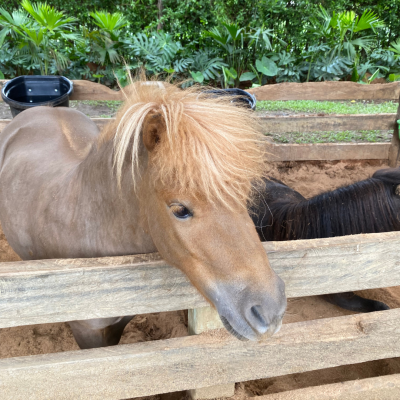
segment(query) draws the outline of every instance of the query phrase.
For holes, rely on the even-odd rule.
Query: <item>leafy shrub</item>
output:
[[[36,73],[61,73],[71,78],[95,80],[113,86],[117,77],[124,85],[127,69],[145,68],[146,73],[188,80],[186,84],[203,83],[228,87],[247,84],[260,85],[269,82],[293,82],[351,79],[358,81],[368,73],[393,80],[400,75],[399,61],[400,57],[400,21],[391,14],[400,11],[400,3],[380,0],[361,0],[355,4],[341,0],[325,0],[322,8],[316,0],[297,0],[295,6],[282,0],[216,0],[212,2],[201,0],[161,0],[162,7],[157,9],[158,2],[147,0],[81,0],[77,2],[69,0],[48,0],[48,4],[32,3],[28,0],[0,0],[0,72],[8,78],[21,74]]]
[[[3,8],[0,8],[0,23],[3,28],[0,34],[0,44],[3,43],[8,35],[11,37],[11,43],[15,45],[13,50],[16,58],[15,63],[28,69],[39,69],[42,74],[61,72],[66,69],[69,59],[63,50],[63,46],[67,42],[75,43],[81,41],[80,35],[73,31],[73,24],[77,19],[70,17],[65,17],[64,13],[56,10],[45,3],[41,3],[31,4],[29,0],[23,0],[21,4],[25,11],[15,11],[11,14]]]

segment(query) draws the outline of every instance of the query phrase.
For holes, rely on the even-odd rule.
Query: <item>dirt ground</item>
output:
[[[233,400],[240,400],[255,396],[274,393],[306,387],[389,374],[400,373],[400,358],[389,359],[339,367],[247,382],[237,383]],[[377,170],[386,166],[380,162],[346,162],[284,163],[270,167],[269,174],[283,181],[307,197],[369,177]],[[0,358],[4,358],[66,351],[78,349],[69,327],[66,323],[57,323],[0,329]],[[125,329],[121,342],[123,344],[187,336],[187,313],[183,311],[175,312],[148,314],[135,316]],[[287,311],[283,323],[289,323],[322,318],[334,317],[351,313],[328,303],[318,297],[289,298]],[[400,287],[358,292],[360,295],[382,301],[393,307],[400,307]],[[14,261],[20,259],[9,246],[3,233],[0,232],[0,261]],[[184,399],[186,395],[182,392],[168,395],[152,396],[146,400]]]

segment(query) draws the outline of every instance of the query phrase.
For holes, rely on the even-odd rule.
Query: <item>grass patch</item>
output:
[[[391,102],[375,103],[372,101],[355,102],[347,101],[337,101],[339,102],[325,101],[297,100],[295,101],[258,101],[256,109],[260,111],[271,111],[269,112],[285,111],[299,113],[315,113],[338,114],[366,114],[389,113],[397,113],[398,103]]]
[[[123,102],[122,101],[110,100],[72,100],[71,103],[73,107],[75,107],[79,104],[82,104],[95,107],[98,106],[104,106],[109,108],[113,112],[117,111]]]
[[[257,101],[257,111],[278,112],[303,113],[345,114],[366,114],[389,113],[397,113],[398,104],[391,101],[376,104],[372,101],[358,102],[343,101],[339,102],[302,100],[294,101]],[[122,103],[121,101],[107,100],[109,101],[91,100],[84,100],[80,101],[71,101],[71,107],[75,108],[80,104],[95,107],[103,106],[109,108],[110,112],[114,113],[118,110]]]
[[[299,144],[314,143],[326,143],[349,142],[390,142],[393,134],[393,131],[367,130],[360,131],[341,131],[337,132],[333,131],[300,133],[278,133],[266,134],[266,136],[271,137],[275,143],[295,143]]]

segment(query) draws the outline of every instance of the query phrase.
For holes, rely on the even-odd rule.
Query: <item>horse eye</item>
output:
[[[172,212],[175,216],[176,217],[180,219],[186,219],[192,216],[192,214],[189,209],[181,204],[172,204],[170,207]]]

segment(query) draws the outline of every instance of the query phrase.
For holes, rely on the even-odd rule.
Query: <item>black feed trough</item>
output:
[[[225,89],[213,89],[205,91],[202,93],[214,95],[212,97],[222,96],[226,95],[231,96],[236,96],[232,101],[233,103],[237,103],[238,105],[242,105],[251,109],[254,110],[256,106],[256,100],[255,96],[244,90],[236,88],[229,88]]]
[[[30,76],[21,76],[8,81],[3,87],[1,93],[3,101],[9,105],[11,110],[12,116],[14,117],[21,112],[27,109],[38,106],[44,106],[57,107],[61,106],[65,107],[69,107],[69,97],[73,90],[73,83],[68,79],[62,76],[43,76],[34,75]]]

